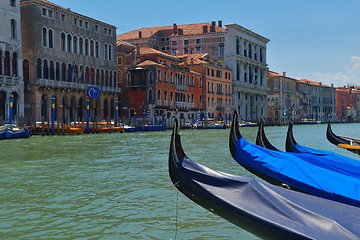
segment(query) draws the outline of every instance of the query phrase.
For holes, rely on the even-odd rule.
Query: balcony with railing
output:
[[[7,87],[18,86],[20,83],[20,78],[18,77],[12,76],[8,76],[0,75],[0,86],[4,87],[9,86]]]
[[[82,90],[87,91],[88,84],[80,83],[69,82],[52,80],[44,79],[36,79],[36,85],[37,87],[54,88],[64,89],[77,90]],[[100,91],[102,92],[115,93],[119,93],[121,92],[120,88],[116,87],[106,86],[100,86]]]
[[[177,91],[188,91],[188,86],[184,85],[175,85],[176,92]]]

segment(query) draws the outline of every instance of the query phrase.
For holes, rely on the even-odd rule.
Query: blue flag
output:
[[[100,98],[100,88],[97,86],[88,86],[88,97],[91,98]]]

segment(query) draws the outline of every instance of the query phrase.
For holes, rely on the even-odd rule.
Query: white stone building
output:
[[[9,104],[10,96],[12,95],[14,100],[13,107],[13,121],[21,121],[24,114],[24,97],[23,88],[22,65],[21,34],[20,4],[20,0],[0,0],[0,21],[1,25],[0,30],[0,125],[1,125],[9,120]]]
[[[267,86],[266,75],[267,71],[266,54],[266,45],[270,40],[249,30],[237,24],[228,24],[226,26],[227,32],[225,36],[225,56],[224,58],[225,64],[231,68],[233,73],[233,107],[238,110],[241,120],[257,121],[261,118],[267,118],[267,96],[269,89]]]

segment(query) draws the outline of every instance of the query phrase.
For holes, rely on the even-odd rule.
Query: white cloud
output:
[[[352,85],[360,86],[360,56],[353,56],[351,59],[350,64],[346,66],[342,72],[330,73],[323,73],[317,72],[312,74],[310,78],[312,80],[328,85],[334,84],[335,87],[343,86]]]

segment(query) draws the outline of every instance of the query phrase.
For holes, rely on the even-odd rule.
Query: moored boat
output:
[[[3,139],[12,139],[25,138],[29,138],[30,136],[30,132],[28,128],[24,127],[19,127],[14,124],[6,124],[2,126],[0,126],[0,140]]]
[[[254,178],[238,176],[213,170],[191,160],[185,153],[182,147],[178,127],[178,121],[175,120],[171,139],[168,162],[169,174],[174,186],[187,197],[204,208],[238,226],[264,239],[358,239],[360,235],[360,208],[354,207],[303,193],[294,191],[258,181]]]
[[[238,124],[233,124],[230,133],[230,151],[234,159],[238,163],[251,172],[267,181],[275,184],[284,185],[293,189],[317,196],[344,203],[360,207],[360,178],[355,176],[349,175],[341,171],[337,171],[314,164],[309,161],[305,161],[294,154],[280,151],[271,150],[248,142],[241,135],[239,129]],[[237,113],[235,113],[233,122],[237,122]]]
[[[353,138],[349,137],[341,136],[336,135],[332,130],[330,122],[328,122],[327,130],[326,135],[329,142],[339,147],[352,152],[360,155],[360,139]]]
[[[327,151],[317,150],[302,146],[295,142],[292,131],[292,126],[290,123],[288,130],[288,135],[287,140],[291,139],[292,152],[286,152],[289,154],[293,154],[297,157],[314,165],[347,175],[355,177],[360,179],[360,161],[342,155]],[[256,145],[257,145],[276,151],[281,151],[270,143],[265,134],[264,128],[264,124],[263,119],[260,123],[256,140]]]

